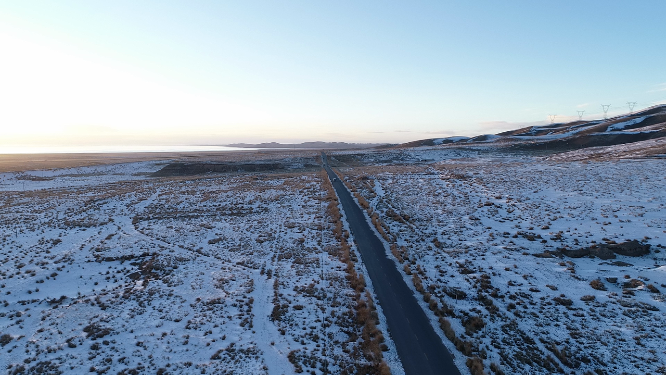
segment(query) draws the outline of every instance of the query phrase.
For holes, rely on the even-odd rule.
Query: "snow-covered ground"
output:
[[[662,158],[666,157],[666,138],[659,138],[625,144],[609,146],[591,147],[552,155],[546,158],[548,161],[565,161],[588,160],[592,159],[599,160],[625,159],[636,158],[655,157]]]
[[[206,178],[154,178],[149,175],[166,165],[164,160],[0,174],[0,367],[10,373],[54,374],[63,373],[195,373],[228,374],[355,373],[368,370],[368,336],[359,320],[359,306],[372,306],[351,273],[344,253],[345,223],[339,224],[331,213],[331,197],[322,174],[310,172],[211,175]],[[456,354],[456,361],[476,370],[481,362],[488,374],[607,373],[647,374],[665,372],[666,284],[666,163],[662,158],[607,160],[609,149],[573,152],[547,158],[475,148],[420,147],[415,149],[339,152],[329,158],[368,203],[407,282],[413,282],[429,315]],[[649,254],[636,257],[617,255],[610,259],[577,255],[575,251],[629,241],[651,245]],[[402,372],[389,336],[385,331],[384,356],[394,373]],[[381,331],[385,326],[380,306],[369,315]],[[634,143],[622,149],[624,155],[637,156]],[[359,259],[350,236],[351,263]],[[363,265],[356,263],[354,272],[364,274]]]
[[[591,162],[547,161],[541,158],[450,157],[450,151],[404,151],[403,160],[429,159],[427,163],[339,168],[354,187],[369,203],[371,212],[377,213],[402,269],[421,289],[425,301],[434,301],[432,316],[441,315],[443,333],[470,359],[469,366],[480,360],[488,373],[523,374],[575,373],[622,374],[662,373],[666,371],[666,343],[663,338],[666,321],[666,179],[664,160],[624,160]],[[588,256],[573,258],[570,251],[621,243],[632,239],[651,246],[649,254],[635,257],[616,255],[611,260]]]
[[[156,172],[164,166],[165,162],[161,161],[149,161],[145,162],[139,162],[112,164],[71,168],[26,171],[17,173],[13,172],[0,173],[0,191],[28,191],[82,187],[107,184],[121,181],[144,180],[148,178],[149,174]]]
[[[625,129],[626,127],[638,124],[645,120],[648,116],[643,116],[630,120],[612,124],[606,129],[606,132],[615,131],[620,131]]]
[[[352,288],[329,211],[322,173],[220,175],[216,177],[159,179],[147,176],[160,168],[165,162],[142,162],[71,169],[1,174],[0,182],[0,368],[8,373],[53,374],[83,374],[194,373],[229,374],[356,373],[369,363],[364,347],[363,328],[356,315],[359,292]],[[389,339],[384,349],[388,358],[397,358]]]

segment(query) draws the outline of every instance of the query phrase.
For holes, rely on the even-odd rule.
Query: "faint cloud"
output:
[[[73,134],[86,135],[94,135],[111,134],[118,133],[117,129],[111,127],[98,125],[66,125],[66,131]]]
[[[495,134],[511,130],[516,130],[529,127],[538,126],[543,126],[549,123],[546,121],[514,122],[504,121],[485,121],[477,124],[471,131],[477,131],[476,135],[485,134]],[[559,115],[555,122],[559,122]]]
[[[482,129],[488,129],[493,128],[491,129],[500,128],[510,128],[516,123],[512,123],[505,121],[486,121],[488,122],[483,122],[476,124]]]
[[[653,85],[657,88],[650,90],[646,91],[649,93],[654,92],[666,91],[666,83],[660,83],[662,84]]]
[[[386,134],[391,132],[389,131],[369,131],[366,133],[375,134]],[[413,133],[413,131],[407,130],[393,130],[392,133]]]
[[[458,134],[454,131],[450,130],[439,130],[437,131],[428,131],[423,133],[426,134],[432,134],[443,135],[447,135],[452,136]]]
[[[566,115],[559,115],[555,118],[554,122],[557,123],[565,123],[569,122],[578,121],[579,117],[578,116]]]
[[[516,129],[532,126],[539,126],[544,124],[544,121],[519,122],[495,121],[484,122],[478,123],[478,126],[482,129],[501,129],[505,130]]]
[[[578,108],[584,108],[589,106],[591,104],[589,103],[582,103],[584,104],[579,104],[575,106]]]

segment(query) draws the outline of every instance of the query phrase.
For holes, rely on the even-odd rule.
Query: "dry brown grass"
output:
[[[138,153],[126,154],[119,153],[117,154],[23,154],[18,155],[8,154],[0,154],[0,172],[16,172],[34,170],[65,168],[71,168],[89,166],[132,162],[152,160],[160,160],[169,159],[174,154],[142,154]]]
[[[443,317],[439,317],[440,328],[444,331],[445,335],[451,342],[455,342],[456,337],[456,333],[455,332],[451,326],[451,324],[449,320]]]
[[[467,334],[470,335],[475,332],[485,327],[485,323],[481,317],[479,316],[475,316],[468,319],[464,322],[465,329]]]
[[[259,151],[249,150],[230,152],[226,151],[214,152],[169,152],[161,153],[157,152],[145,153],[107,153],[35,154],[0,154],[0,172],[16,172],[34,170],[83,167],[88,166],[158,160],[214,161],[218,162],[249,161],[263,160],[275,158],[294,157],[318,157],[318,151],[306,150],[265,150]]]
[[[332,186],[328,178],[323,178],[325,189],[327,193],[326,198],[329,202],[327,212],[334,226],[333,233],[340,242],[340,250],[338,254],[339,259],[346,265],[346,277],[350,286],[355,292],[355,313],[356,321],[361,331],[361,341],[360,345],[362,354],[367,363],[356,368],[356,374],[391,374],[388,366],[383,360],[381,345],[384,341],[384,337],[380,329],[376,326],[378,319],[372,296],[366,289],[366,283],[363,275],[357,273],[356,268],[352,259],[351,248],[342,229],[342,218],[338,206],[339,202]],[[324,172],[321,177],[325,177]]]
[[[484,375],[486,374],[484,370],[483,362],[480,358],[476,357],[472,357],[467,359],[466,364],[469,369],[471,374],[474,375]]]
[[[394,243],[390,245],[390,248],[393,255],[400,263],[404,263],[404,259],[401,254],[398,247]]]
[[[362,195],[357,192],[353,192],[355,197],[358,201],[361,207],[366,210],[370,208],[370,206],[368,202]]]

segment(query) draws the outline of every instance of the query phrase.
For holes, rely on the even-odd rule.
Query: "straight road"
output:
[[[429,320],[392,260],[388,258],[383,244],[369,225],[363,211],[356,203],[350,193],[329,166],[326,155],[322,153],[323,164],[343,207],[345,216],[356,242],[379,302],[386,317],[390,335],[396,345],[401,362],[407,375],[451,374],[456,375],[461,374],[454,364],[451,356],[434,330]]]

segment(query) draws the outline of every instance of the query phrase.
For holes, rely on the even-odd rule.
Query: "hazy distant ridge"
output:
[[[346,149],[353,148],[355,149],[370,148],[379,146],[383,144],[365,143],[328,142],[315,141],[313,142],[305,142],[298,144],[285,144],[274,142],[262,143],[256,144],[238,143],[225,145],[229,147],[250,148],[292,148],[315,149]]]

